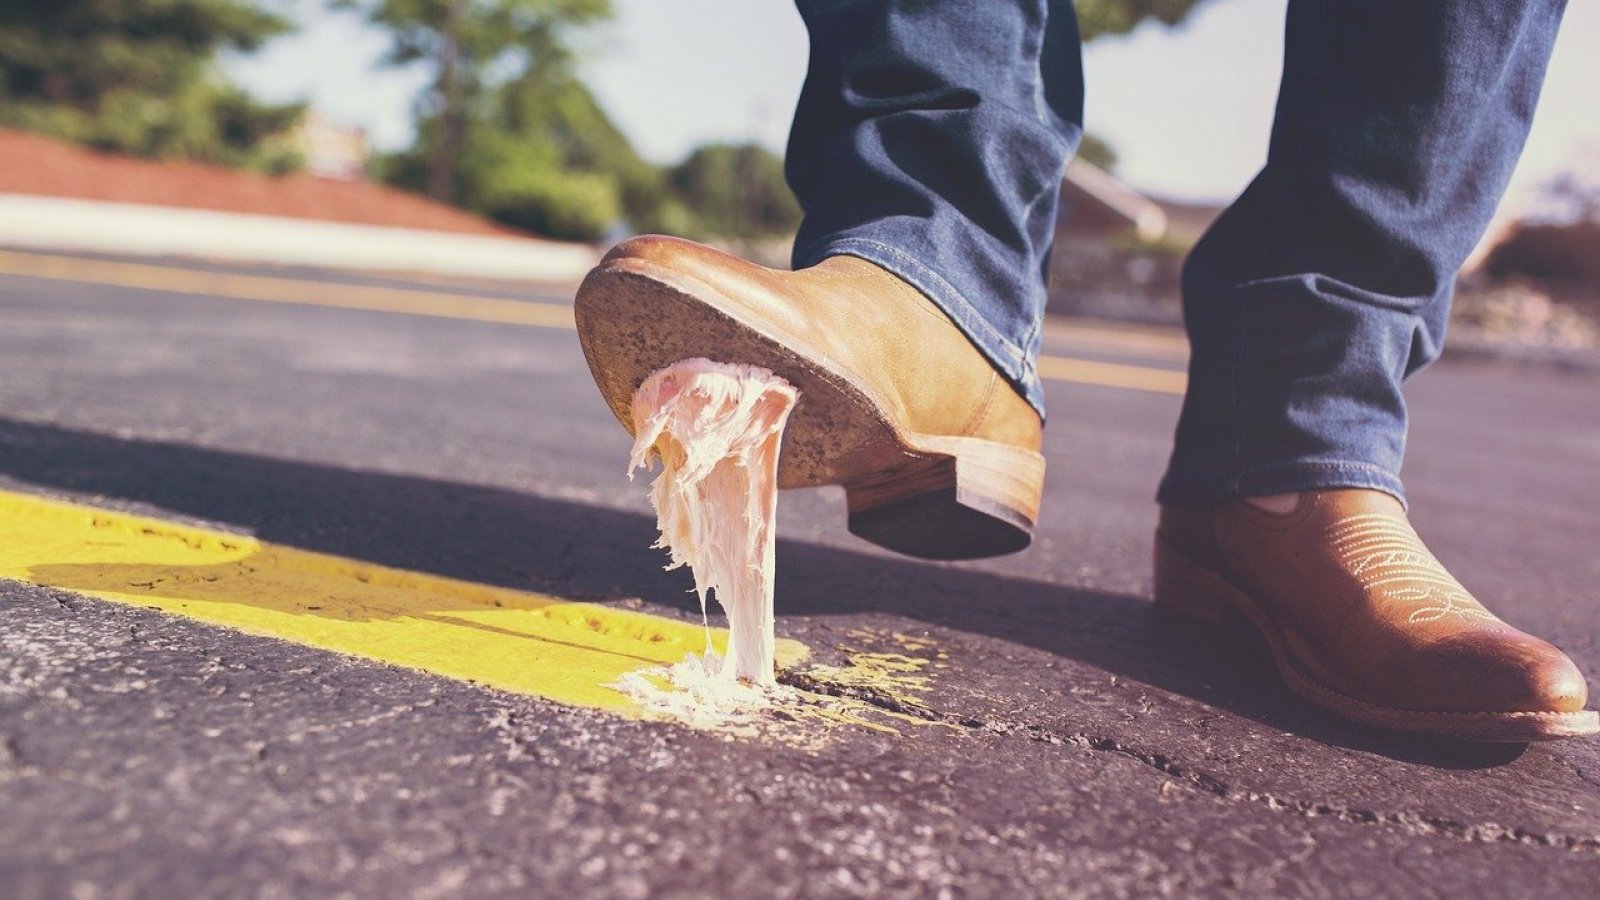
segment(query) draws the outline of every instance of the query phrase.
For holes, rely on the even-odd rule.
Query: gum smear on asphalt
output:
[[[784,426],[799,396],[795,388],[766,369],[694,358],[673,364],[650,375],[634,394],[631,411],[635,437],[628,473],[661,465],[650,491],[661,535],[655,546],[669,552],[671,569],[686,566],[691,570],[705,620],[708,594],[714,593],[727,615],[730,634],[725,658],[712,650],[708,621],[706,651],[673,665],[625,675],[617,686],[647,709],[694,723],[713,724],[767,705],[783,690],[775,681],[774,558],[778,459]]]

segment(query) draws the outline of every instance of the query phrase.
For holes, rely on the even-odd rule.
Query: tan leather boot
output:
[[[1231,608],[1262,633],[1288,686],[1301,696],[1350,719],[1387,728],[1476,740],[1525,742],[1596,733],[1600,728],[1596,712],[1584,710],[1587,686],[1575,664],[1553,645],[1509,626],[1487,610],[1441,566],[1413,531],[1399,502],[1381,491],[1346,489],[1302,493],[1294,510],[1277,515],[1240,500],[1208,508],[1162,508],[1155,549],[1155,595],[1159,607],[1216,624]]]
[[[886,548],[921,557],[951,559],[1000,555],[1025,548],[1036,524],[1044,474],[1039,417],[945,315],[920,292],[871,262],[839,255],[798,273],[764,268],[702,245],[663,236],[643,236],[619,244],[584,281],[576,298],[579,336],[596,382],[617,419],[629,428],[631,395],[655,369],[692,357],[766,367],[799,388],[800,400],[788,423],[780,460],[779,485],[785,489],[839,483],[847,491],[850,531]]]

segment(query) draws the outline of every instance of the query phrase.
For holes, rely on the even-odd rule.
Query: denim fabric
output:
[[[1371,487],[1404,497],[1399,475],[1407,422],[1400,384],[1440,353],[1455,273],[1487,226],[1525,139],[1565,1],[1396,3],[1373,0],[1292,0],[1289,5],[1284,71],[1267,165],[1192,251],[1183,276],[1185,320],[1193,349],[1189,386],[1159,501],[1179,505],[1215,503],[1233,496],[1333,487]],[[793,255],[797,269],[838,253],[866,258],[900,275],[936,301],[1041,412],[1044,398],[1034,369],[1061,172],[1081,136],[1083,86],[1075,17],[1069,3],[1046,0],[798,0],[811,35],[810,67],[791,132],[786,173],[806,212]]]
[[[1484,232],[1522,150],[1564,4],[1560,1],[1397,3],[1298,0],[1289,4],[1284,74],[1266,167],[1193,250],[1184,270],[1185,316],[1193,349],[1189,386],[1160,500],[1172,504],[1205,504],[1236,494],[1265,494],[1325,487],[1370,487],[1404,497],[1399,475],[1408,423],[1400,383],[1439,356],[1456,272]]]

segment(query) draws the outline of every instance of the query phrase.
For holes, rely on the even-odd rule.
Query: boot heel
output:
[[[994,442],[970,438],[927,438],[918,442],[921,455],[891,470],[846,484],[850,532],[873,543],[904,554],[931,559],[976,559],[1021,551],[1031,542],[1043,489],[1045,462],[1040,454]]]
[[[1216,625],[1221,623],[1230,606],[1225,597],[1237,590],[1219,575],[1192,561],[1171,546],[1158,534],[1155,541],[1154,556],[1154,597],[1156,608],[1166,614]]]

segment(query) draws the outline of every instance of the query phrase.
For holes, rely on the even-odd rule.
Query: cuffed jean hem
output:
[[[860,258],[879,266],[912,285],[939,307],[979,350],[1011,383],[1044,420],[1045,414],[1044,393],[1033,360],[1024,350],[989,323],[975,307],[942,277],[915,257],[887,243],[858,237],[828,239],[808,248],[796,248],[792,258],[796,270],[812,266],[831,256],[845,255]]]
[[[1289,493],[1318,489],[1361,488],[1380,490],[1393,496],[1405,507],[1407,502],[1400,479],[1391,471],[1368,463],[1341,461],[1297,461],[1222,472],[1188,474],[1170,473],[1162,480],[1157,496],[1159,504],[1173,506],[1209,506],[1239,497]]]

